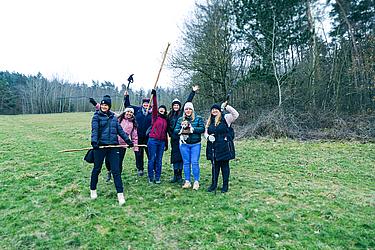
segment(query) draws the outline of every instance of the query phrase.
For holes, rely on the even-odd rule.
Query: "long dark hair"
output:
[[[118,118],[118,121],[120,125],[121,123],[125,117],[125,112],[123,112],[123,114],[122,112]],[[133,113],[132,121],[133,125],[133,129],[136,129],[138,126],[134,115]]]

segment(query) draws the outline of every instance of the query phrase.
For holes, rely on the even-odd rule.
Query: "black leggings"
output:
[[[223,161],[211,161],[213,165],[212,166],[212,187],[216,188],[218,183],[218,178],[221,168],[222,173],[223,183],[223,188],[228,188],[229,179],[230,171],[229,164],[229,160],[225,160]]]
[[[123,160],[125,156],[126,148],[119,148],[119,166],[120,174],[122,173],[123,167]],[[106,170],[111,171],[110,162],[107,156],[105,159]]]

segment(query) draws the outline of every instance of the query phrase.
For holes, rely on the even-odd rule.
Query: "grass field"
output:
[[[375,249],[375,145],[352,142],[300,142],[288,140],[250,140],[236,142],[237,159],[231,162],[230,191],[226,194],[205,192],[210,183],[210,165],[205,159],[204,150],[201,157],[201,188],[197,193],[168,183],[172,173],[169,161],[169,152],[164,156],[162,185],[149,185],[145,177],[136,177],[134,154],[127,152],[123,177],[127,202],[122,208],[118,206],[115,187],[104,182],[105,175],[101,174],[98,186],[98,200],[89,200],[89,180],[92,166],[82,161],[85,152],[67,153],[57,153],[62,149],[86,147],[90,145],[90,118],[92,114],[86,113],[68,114],[8,116],[0,116],[0,249],[80,249],[145,249],[266,249],[270,248],[285,249]]]

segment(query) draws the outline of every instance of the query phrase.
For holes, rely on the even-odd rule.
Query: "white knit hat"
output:
[[[193,103],[191,102],[186,102],[184,106],[184,110],[185,110],[189,108],[193,110],[194,111]]]
[[[134,109],[130,107],[126,107],[128,108],[125,108],[124,112],[128,112],[129,111],[133,113],[134,113]]]

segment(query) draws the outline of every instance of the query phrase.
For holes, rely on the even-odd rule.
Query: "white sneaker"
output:
[[[125,205],[125,198],[123,193],[119,193],[117,194],[118,198],[119,204],[121,207],[124,203]]]
[[[191,187],[191,183],[189,181],[185,181],[184,185],[181,187],[184,189],[190,188]]]
[[[90,195],[91,199],[96,199],[97,197],[97,191],[95,190],[90,190]]]
[[[198,181],[194,181],[193,188],[193,190],[198,190],[199,188],[199,182]]]

